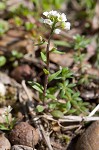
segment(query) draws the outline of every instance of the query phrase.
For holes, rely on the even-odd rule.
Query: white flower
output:
[[[53,17],[53,18],[57,17],[58,19],[60,16],[60,14],[56,11],[52,11],[54,10],[47,12],[45,12],[42,14],[50,19]]]
[[[4,114],[9,114],[11,112],[12,108],[10,105],[7,107],[5,107],[5,111]]]
[[[63,13],[62,13],[59,18],[61,22],[62,21],[63,22],[67,21],[66,15]]]
[[[44,16],[48,16],[49,12],[44,12],[43,14]]]
[[[53,23],[50,19],[45,19],[44,18],[43,23],[50,25],[54,24]]]
[[[10,105],[7,107],[7,111],[10,113],[12,111],[12,107]]]
[[[62,31],[60,29],[56,29],[55,28],[54,33],[58,34]]]
[[[64,29],[69,30],[70,30],[70,22],[66,22],[64,28]]]
[[[3,97],[5,95],[6,91],[6,89],[3,83],[0,82],[0,93]]]
[[[46,18],[46,19],[41,20],[44,21],[42,22],[51,26],[55,25],[54,26],[55,32],[54,30],[54,32],[57,34],[59,34],[61,30],[59,30],[62,29],[70,30],[70,22],[66,22],[67,20],[66,15],[63,13],[59,13],[56,11],[53,10],[48,12],[47,11],[42,14],[47,17]],[[56,28],[58,28],[56,27],[61,28],[59,29],[55,29]]]
[[[52,17],[59,17],[60,15],[57,11],[53,11],[53,10],[49,12],[48,16],[50,17],[54,16]]]

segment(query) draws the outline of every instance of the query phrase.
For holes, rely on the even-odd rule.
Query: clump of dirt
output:
[[[33,146],[36,145],[38,143],[39,139],[39,135],[37,130],[29,124],[26,122],[20,122],[20,123],[16,125],[12,131],[10,132],[9,137],[10,142],[11,140],[12,145],[17,145],[15,144],[23,145],[31,147],[35,147]]]
[[[6,138],[4,133],[0,133],[0,149],[3,150],[10,150],[11,149],[11,145],[8,139]]]
[[[99,148],[99,121],[95,121],[97,122],[92,123],[81,136],[78,140],[76,145],[76,149],[74,150],[98,150]]]

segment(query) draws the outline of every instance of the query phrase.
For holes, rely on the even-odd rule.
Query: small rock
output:
[[[21,82],[23,79],[28,80],[32,77],[33,73],[32,69],[28,66],[30,65],[21,65],[23,66],[19,66],[14,69],[11,73],[11,75],[16,81]]]
[[[27,146],[21,145],[15,145],[13,146],[12,146],[11,150],[33,150],[33,148]]]
[[[9,141],[5,136],[4,133],[0,133],[0,150],[10,150],[11,149],[11,145]]]
[[[92,123],[81,136],[78,140],[76,146],[76,150],[99,150],[99,121],[95,121],[97,122]]]
[[[38,131],[29,124],[26,122],[22,122],[18,124],[14,127],[14,129],[10,132],[9,137],[10,142],[11,140],[12,145],[18,145],[16,144],[20,145],[24,145],[27,146],[32,147],[38,143],[39,137]]]
[[[95,94],[94,90],[88,90],[90,91],[86,90],[83,90],[81,93],[81,97],[86,100],[88,101],[89,100],[95,99]]]

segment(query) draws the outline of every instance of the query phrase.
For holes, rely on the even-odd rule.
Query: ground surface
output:
[[[99,120],[98,116],[99,112],[98,111],[89,116],[90,112],[98,105],[99,101],[99,10],[99,0],[95,1],[91,0],[81,2],[76,0],[72,1],[67,1],[63,0],[63,2],[45,1],[22,0],[24,1],[16,0],[0,1],[0,75],[0,140],[0,149],[2,150],[6,149],[19,150],[23,149],[28,150],[48,150],[46,149],[55,150],[75,150],[86,150],[98,150],[99,144],[99,138],[95,134],[99,135],[99,123],[98,121],[91,125],[92,121]],[[52,74],[60,70],[60,66],[64,70],[57,76],[57,81],[54,76],[53,80],[48,85],[48,91],[49,96],[44,104],[42,101],[42,93],[39,93],[42,88],[33,83],[36,82],[43,86],[44,85],[45,75],[43,70],[47,64],[43,62],[40,55],[41,51],[45,53],[46,47],[46,43],[48,39],[50,31],[50,28],[42,24],[40,17],[43,17],[42,12],[54,9],[64,13],[65,13],[70,23],[71,21],[71,30],[67,31],[63,30],[59,35],[54,34],[51,40],[50,50],[54,47],[58,48],[59,53],[50,53],[49,57],[50,61],[49,67],[51,75]],[[8,114],[4,114],[8,106],[13,108],[10,113],[8,109]],[[43,45],[40,42],[40,36],[46,41]],[[83,136],[88,142],[83,143]],[[93,143],[89,148],[87,143]],[[9,115],[6,120],[3,116]],[[28,81],[32,81],[32,87]],[[12,121],[14,117],[16,121]],[[57,100],[54,99],[55,96]]]

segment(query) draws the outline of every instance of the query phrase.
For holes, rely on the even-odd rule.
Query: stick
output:
[[[99,103],[88,116],[88,117],[92,117],[99,109]]]
[[[40,117],[43,117],[49,120],[58,122],[62,123],[60,122],[79,122],[86,121],[84,122],[93,121],[99,120],[99,117],[94,117],[84,116],[86,117],[78,116],[64,116],[64,117],[57,120],[58,119],[54,119],[51,115],[47,115],[45,114]]]

